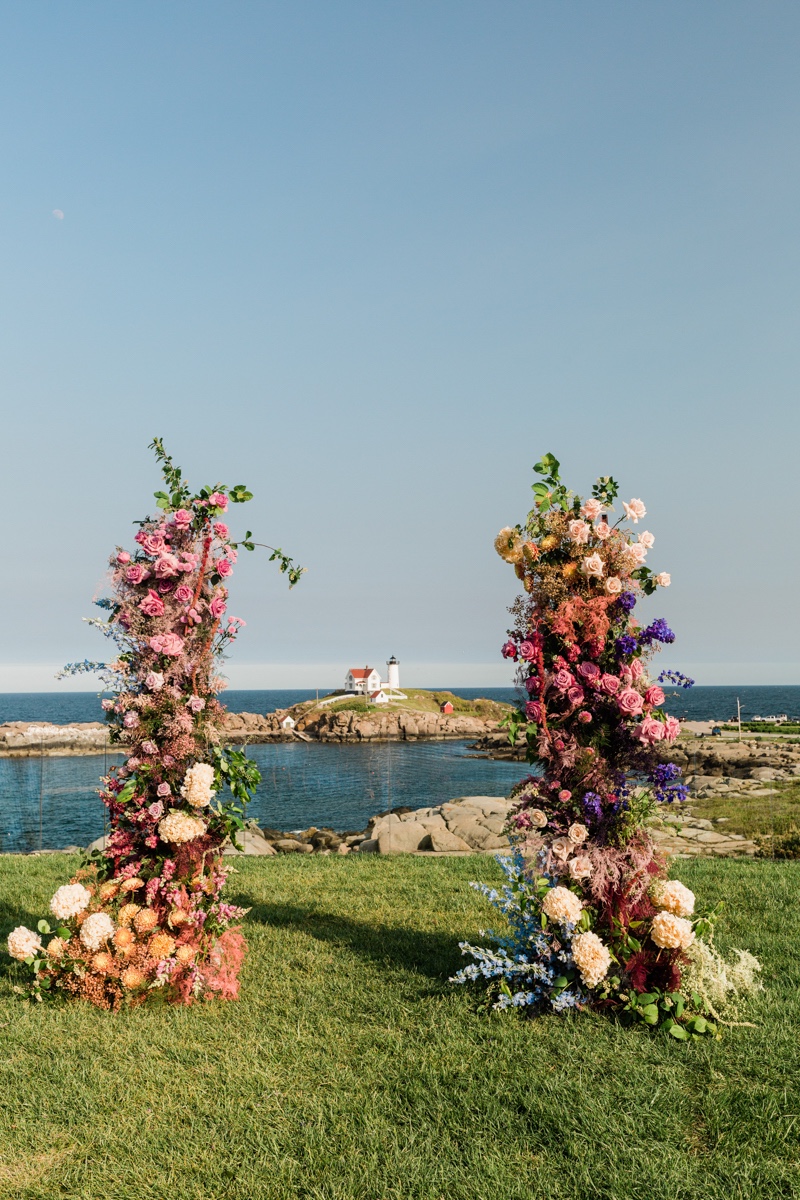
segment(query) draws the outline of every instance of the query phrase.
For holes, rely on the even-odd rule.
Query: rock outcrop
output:
[[[108,747],[109,735],[107,727],[101,722],[79,723],[63,725],[17,721],[0,725],[0,757],[63,756],[95,754],[102,753]]]

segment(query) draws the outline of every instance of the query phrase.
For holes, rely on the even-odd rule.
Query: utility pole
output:
[[[738,733],[738,740],[741,744],[742,739],[741,720],[741,710],[740,701],[737,696],[737,711]]]

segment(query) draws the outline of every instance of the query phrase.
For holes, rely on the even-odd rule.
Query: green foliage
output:
[[[261,774],[256,764],[248,758],[245,751],[229,747],[223,748],[212,744],[209,748],[209,758],[215,770],[216,803],[211,807],[218,825],[237,847],[236,835],[245,828],[245,817],[246,807],[254,795],[261,780]],[[220,798],[226,788],[233,798],[223,802]]]
[[[535,499],[535,509],[531,517],[543,514],[552,508],[557,507],[567,512],[571,506],[573,493],[565,488],[559,474],[560,463],[551,453],[547,453],[533,467],[534,472],[544,477],[542,481],[538,481],[532,485]]]
[[[654,990],[648,993],[629,993],[622,1011],[631,1019],[652,1027],[656,1027],[676,1040],[683,1041],[705,1037],[719,1037],[717,1026],[710,1018],[710,1014],[704,1013],[702,999],[696,992],[687,997],[678,992],[665,992]]]
[[[619,490],[619,485],[613,477],[609,476],[600,476],[592,487],[592,497],[596,499],[608,507],[612,507],[614,499],[617,497]]]

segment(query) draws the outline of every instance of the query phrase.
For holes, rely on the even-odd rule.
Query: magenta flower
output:
[[[186,529],[191,525],[193,517],[191,512],[185,509],[178,509],[173,515],[173,521],[176,527],[180,529]]]
[[[158,785],[157,790],[157,795],[160,797],[165,797],[171,795],[171,788],[168,782],[163,782]]]
[[[175,589],[174,596],[175,600],[180,603],[185,604],[191,601],[193,594],[191,589],[183,583]]]
[[[536,655],[536,648],[534,643],[529,640],[524,640],[519,647],[519,655],[522,660],[530,662],[534,660]]]
[[[504,658],[516,661],[518,653],[516,643],[510,640],[502,646],[501,653]]]
[[[137,585],[150,576],[149,572],[142,564],[134,563],[125,571],[125,578],[127,582],[133,585]]]
[[[217,508],[222,511],[226,511],[228,506],[228,498],[225,494],[218,492],[213,492],[209,498],[209,505]]]
[[[185,644],[182,638],[173,633],[170,633],[151,637],[148,642],[149,647],[158,653],[174,657],[178,657],[183,653]]]
[[[149,589],[147,597],[141,601],[138,607],[145,614],[153,617],[164,616],[164,603],[152,589]]]
[[[221,539],[226,539],[229,535],[229,530],[227,524],[220,522],[216,522],[213,526],[213,530],[216,536]]]
[[[232,573],[233,569],[227,558],[220,558],[215,561],[214,566],[217,573],[223,578],[229,577]]]

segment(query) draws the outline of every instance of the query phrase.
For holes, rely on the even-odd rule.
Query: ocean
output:
[[[392,807],[433,805],[464,795],[505,795],[526,772],[524,764],[477,758],[462,741],[432,742],[353,745],[290,743],[249,746],[247,752],[262,772],[262,782],[247,814],[262,825],[285,830],[327,825],[340,831],[362,830],[371,815]],[[119,756],[0,758],[0,851],[17,852],[75,844],[83,846],[104,832],[105,811],[96,794],[99,779]],[[800,715],[800,687],[701,687],[669,694],[667,708],[676,716],[699,720],[725,720],[735,714],[737,696],[741,701],[743,718],[777,714]],[[67,722],[102,720],[98,697],[90,693],[0,694],[0,723],[11,720]],[[270,712],[316,696],[310,690],[228,691],[224,697],[230,711]],[[469,699],[481,697],[514,701],[514,689],[445,689]]]

